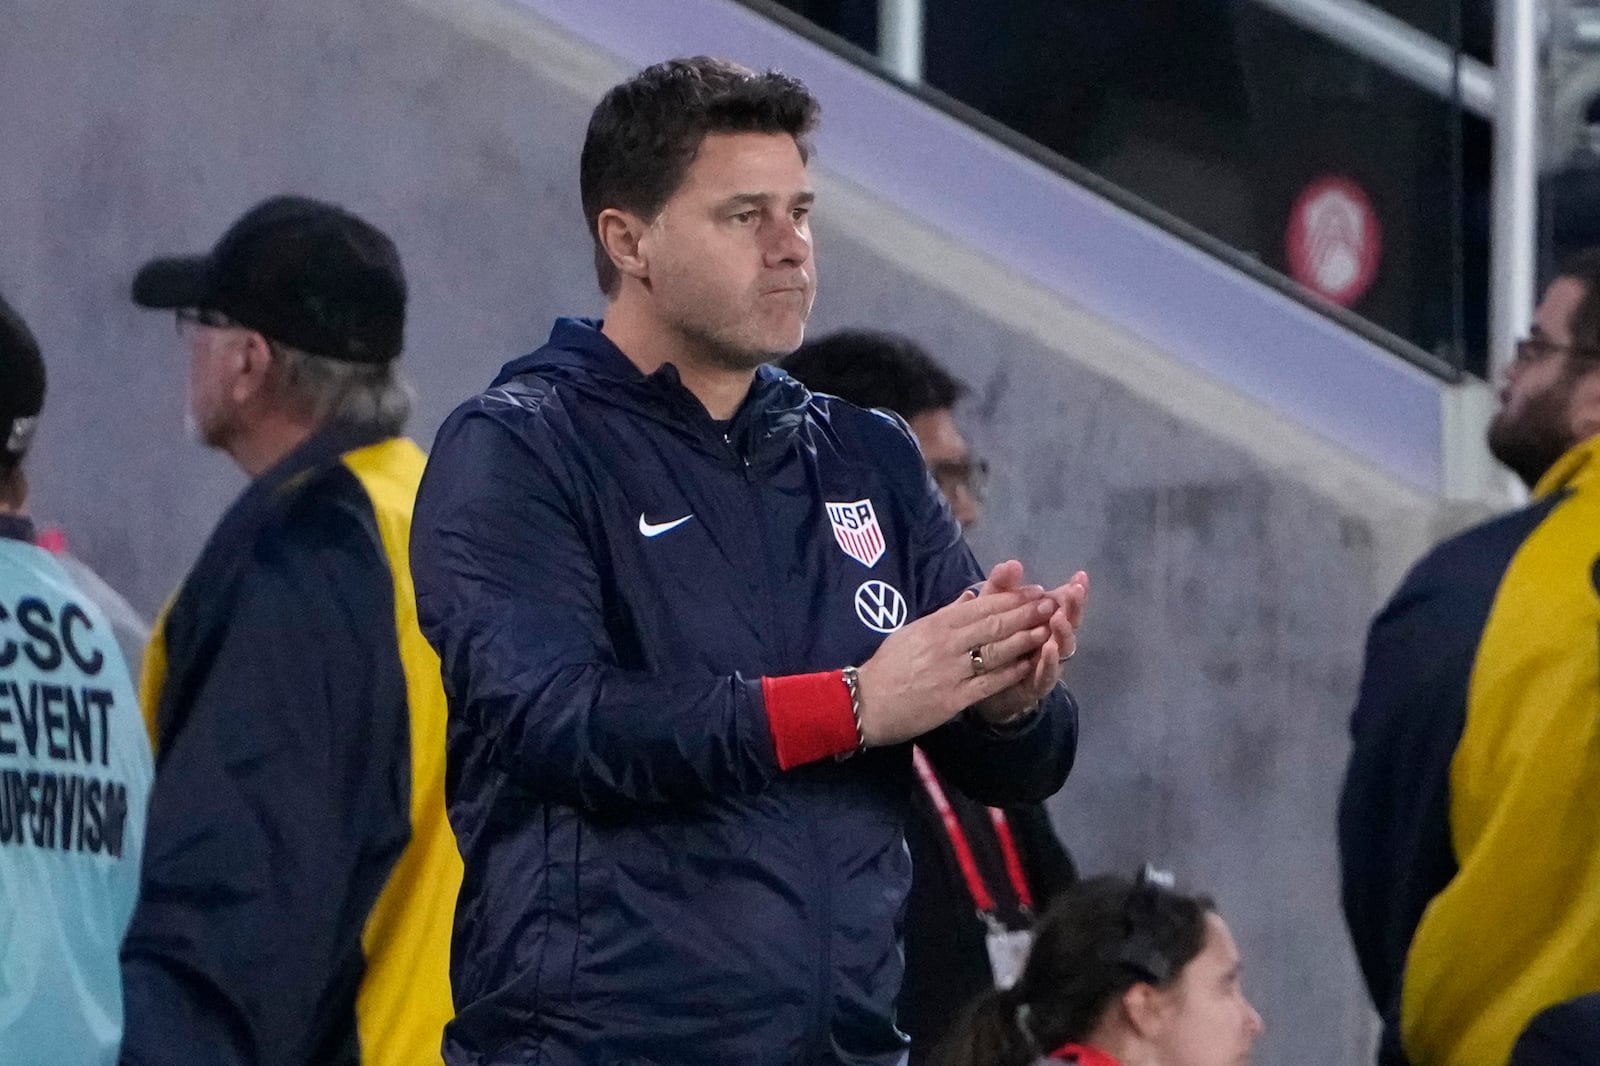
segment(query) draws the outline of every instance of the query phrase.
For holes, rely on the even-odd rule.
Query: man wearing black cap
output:
[[[155,630],[146,659],[142,696],[158,759],[142,894],[123,952],[128,1022],[124,1063],[438,1063],[441,1029],[451,1013],[447,972],[451,917],[461,870],[443,806],[445,709],[437,660],[417,630],[407,558],[410,516],[424,455],[400,433],[410,400],[393,367],[402,347],[406,286],[397,251],[385,234],[338,207],[294,196],[261,203],[236,222],[208,255],[152,260],[134,278],[133,299],[144,307],[172,310],[189,352],[189,415],[201,440],[229,455],[254,481],[223,518]]]
[[[131,678],[107,616],[55,555],[37,546],[33,525],[26,514],[26,482],[21,468],[45,399],[45,371],[36,341],[20,317],[0,298],[0,896],[0,1063],[101,1063],[115,1055],[122,1028],[122,991],[116,951],[130,920],[137,890],[152,769]]]

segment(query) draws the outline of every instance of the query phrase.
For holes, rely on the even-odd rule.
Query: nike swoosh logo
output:
[[[640,515],[638,528],[640,533],[647,538],[653,538],[665,533],[689,521],[693,516],[692,512],[676,520],[657,524],[649,523],[643,514]]]

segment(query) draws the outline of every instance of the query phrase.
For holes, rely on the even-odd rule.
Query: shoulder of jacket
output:
[[[328,566],[337,558],[383,554],[376,524],[376,506],[358,476],[341,462],[309,472],[285,486],[272,515],[256,529],[252,555],[259,563],[290,568],[306,565]]]
[[[831,395],[813,393],[810,400],[814,416],[820,421],[828,424],[841,439],[847,442],[857,442],[872,449],[885,448],[915,456],[920,464],[920,450],[914,434],[906,420],[895,412],[881,408],[863,408]]]
[[[553,398],[554,384],[550,378],[531,371],[522,374],[482,392],[465,406],[487,411],[507,409],[533,415],[539,414]]]
[[[521,437],[538,433],[552,422],[551,415],[570,390],[559,390],[554,379],[532,372],[528,372],[489,388],[465,400],[447,417],[438,434],[438,441],[448,440],[469,427],[495,424],[514,436]]]
[[[1377,618],[1382,622],[1407,617],[1424,605],[1437,616],[1477,617],[1492,600],[1516,552],[1562,498],[1559,494],[1532,502],[1519,509],[1490,518],[1448,537],[1422,556],[1407,573]]]
[[[1566,495],[1559,493],[1529,503],[1523,507],[1485,520],[1445,539],[1424,555],[1412,569],[1406,584],[1442,581],[1453,582],[1477,574],[1491,575],[1497,580],[1516,551]]]

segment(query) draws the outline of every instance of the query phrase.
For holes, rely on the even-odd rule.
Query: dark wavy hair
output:
[[[831,394],[863,408],[884,408],[909,419],[928,412],[953,408],[967,388],[932,358],[917,342],[902,334],[860,329],[845,329],[807,342],[779,363],[784,370],[814,392]]]
[[[794,138],[803,159],[809,159],[809,137],[819,117],[819,103],[801,81],[775,71],[757,73],[727,60],[702,56],[675,59],[649,67],[611,89],[596,107],[590,119],[580,162],[580,187],[583,209],[593,243],[597,276],[602,293],[613,296],[621,278],[599,239],[597,224],[600,213],[609,208],[626,210],[651,220],[679,188],[706,135],[713,133],[784,133]]]
[[[971,1005],[937,1052],[937,1066],[1028,1066],[1063,1044],[1085,1041],[1118,997],[1138,983],[1169,987],[1204,947],[1207,914],[1216,909],[1209,898],[1183,894],[1142,878],[1137,883],[1124,878],[1102,877],[1081,882],[1059,896],[1036,928],[1035,942],[1023,973],[1012,989],[987,993]]]
[[[41,412],[46,391],[46,373],[37,340],[19,313],[0,295],[0,505],[19,508],[27,498],[27,482],[22,464],[31,433],[13,433],[20,420],[35,417]]]

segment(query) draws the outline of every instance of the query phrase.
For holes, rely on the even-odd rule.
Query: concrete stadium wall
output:
[[[1165,359],[1117,324],[1098,320],[828,170],[822,160],[818,222],[821,288],[814,330],[865,323],[913,333],[974,386],[963,421],[997,472],[987,518],[973,540],[982,558],[1021,557],[1043,578],[1085,566],[1095,581],[1089,623],[1071,676],[1085,715],[1079,767],[1051,810],[1084,869],[1130,871],[1149,857],[1218,895],[1247,956],[1251,992],[1269,1024],[1258,1062],[1321,1066],[1365,1060],[1372,1028],[1338,911],[1332,816],[1365,625],[1373,608],[1429,537],[1437,505],[1270,412]],[[485,383],[502,361],[539,343],[555,314],[599,312],[576,190],[576,157],[589,107],[624,64],[517,11],[486,2],[406,2],[7,0],[0,20],[0,287],[36,328],[51,368],[50,397],[32,467],[36,512],[143,611],[152,613],[179,580],[243,478],[184,437],[184,363],[168,317],[135,310],[125,297],[133,269],[150,254],[206,248],[233,217],[264,195],[293,190],[341,201],[395,236],[413,283],[407,366],[420,394],[414,434],[425,444],[448,409]],[[1177,392],[1205,417],[1177,415],[1160,394]]]

